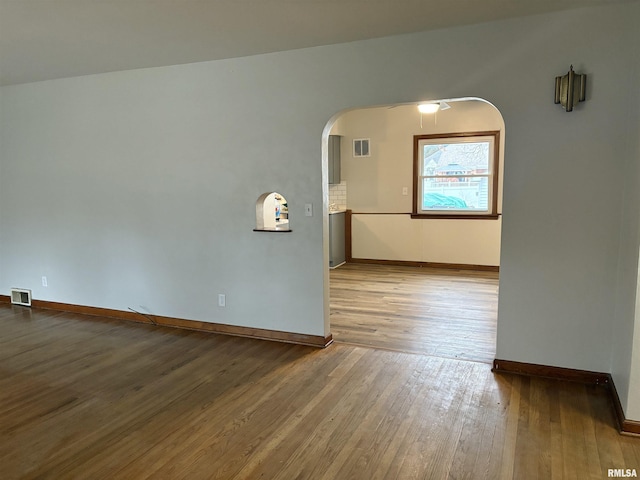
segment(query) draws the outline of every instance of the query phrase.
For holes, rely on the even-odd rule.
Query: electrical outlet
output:
[[[46,276],[42,276],[42,286],[44,287],[48,287],[48,281]]]
[[[225,307],[226,305],[226,295],[224,294],[218,294],[218,306],[221,307]]]

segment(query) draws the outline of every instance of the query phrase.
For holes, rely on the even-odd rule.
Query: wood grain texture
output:
[[[611,374],[535,364],[495,359],[493,365],[492,372],[501,373],[540,377],[572,382],[576,382],[588,384],[601,385],[606,388],[610,395],[612,407],[620,433],[629,435],[640,436],[640,422],[625,419],[624,411]]]
[[[515,375],[496,375],[486,363],[337,344],[325,349],[198,332],[104,318],[0,304],[0,476],[3,480],[24,479],[338,479],[606,479],[608,468],[640,468],[640,439],[618,435],[608,393],[602,386]]]
[[[636,436],[640,436],[640,421],[628,420],[625,419],[622,423],[621,432],[625,434]]]
[[[394,266],[413,267],[437,269],[458,270],[480,271],[499,272],[499,266],[489,265],[463,264],[458,264],[434,262],[408,261],[398,260],[365,259],[364,258],[353,258],[349,261],[353,263],[379,265]]]
[[[353,214],[352,210],[347,209],[345,213],[345,262],[352,262],[352,248],[353,244],[352,229]]]
[[[331,344],[333,340],[331,333],[326,337],[279,331],[223,324],[139,313],[132,311],[124,311],[105,308],[38,300],[33,299],[31,304],[35,308],[49,309],[57,311],[104,317],[116,318],[131,321],[206,332],[276,341],[321,347],[325,347]]]
[[[363,346],[373,346],[377,348],[471,360],[491,363],[495,356],[498,289],[498,274],[493,272],[463,271],[383,265],[348,264],[331,271],[330,284],[331,330],[336,341]]]
[[[495,359],[493,363],[493,371],[501,373],[514,373],[522,375],[536,376],[557,379],[567,381],[574,381],[582,383],[588,383],[608,385],[611,381],[611,374],[604,373],[551,366],[512,361]]]

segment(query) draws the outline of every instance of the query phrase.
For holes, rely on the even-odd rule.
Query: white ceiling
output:
[[[0,86],[58,78],[138,68],[179,64],[243,56],[365,39],[595,5],[617,3],[635,0],[194,0],[0,0]]]

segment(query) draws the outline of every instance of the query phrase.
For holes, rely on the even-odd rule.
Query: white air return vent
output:
[[[370,139],[368,138],[353,139],[353,158],[362,157],[370,157]]]
[[[31,306],[31,298],[32,300],[31,290],[25,289],[20,289],[13,288],[11,291],[11,303],[14,304],[26,306]]]

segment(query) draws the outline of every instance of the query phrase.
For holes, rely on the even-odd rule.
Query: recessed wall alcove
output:
[[[289,207],[286,198],[281,194],[277,192],[266,192],[259,196],[256,202],[256,226],[254,231],[265,232],[291,232],[289,214]]]

